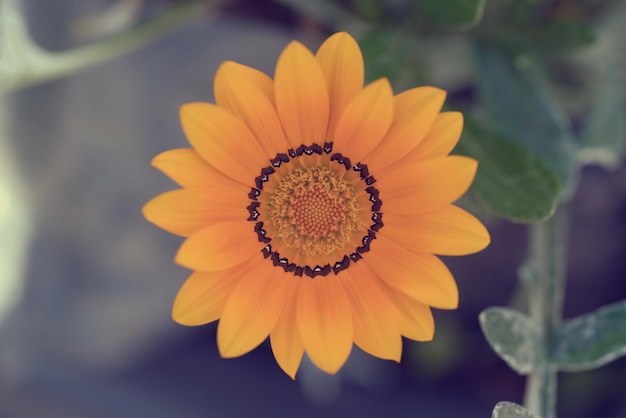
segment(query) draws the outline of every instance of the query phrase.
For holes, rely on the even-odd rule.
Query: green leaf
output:
[[[558,176],[537,157],[521,146],[502,136],[481,128],[474,122],[466,117],[464,132],[454,152],[469,156],[479,161],[478,171],[471,190],[488,208],[496,214],[512,221],[523,222],[537,222],[550,216],[554,211],[559,200],[560,186]]]
[[[487,340],[496,353],[514,370],[520,374],[527,375],[532,371],[536,360],[540,338],[539,332],[534,322],[527,316],[517,311],[508,308],[490,307],[481,312],[479,319],[482,330]]]
[[[555,104],[542,78],[531,57],[527,55],[510,56],[497,46],[483,42],[477,42],[475,52],[478,68],[478,85],[481,96],[489,114],[492,126],[498,132],[513,140],[543,161],[546,166],[557,175],[564,193],[572,188],[573,178],[573,141],[566,127],[563,112]]]
[[[472,27],[478,24],[482,18],[486,0],[420,0],[418,3],[422,17],[427,20],[438,25],[459,28],[467,28]]]
[[[588,314],[567,321],[560,326],[555,334],[552,342],[551,361],[557,365],[561,371],[581,371],[596,368],[608,363],[626,354],[626,300],[621,302],[606,306]]]
[[[538,418],[525,408],[515,403],[509,402],[499,402],[495,407],[492,413],[492,418]]]

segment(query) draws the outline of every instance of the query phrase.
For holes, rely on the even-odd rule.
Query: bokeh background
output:
[[[526,226],[498,219],[470,198],[463,202],[487,223],[493,243],[478,255],[446,259],[458,282],[461,298],[458,311],[435,311],[436,335],[432,343],[405,342],[401,364],[375,359],[355,349],[345,368],[336,376],[325,376],[305,360],[294,382],[277,367],[267,343],[240,359],[222,360],[216,349],[215,324],[189,329],[173,323],[170,316],[172,299],[189,273],[171,261],[181,240],[144,221],[139,210],[150,197],[176,186],[149,165],[151,158],[166,149],[187,146],[178,121],[178,106],[191,101],[212,101],[212,80],[218,65],[228,59],[256,67],[271,75],[279,52],[294,38],[315,50],[327,35],[338,29],[356,30],[378,60],[371,60],[370,71],[392,77],[396,93],[411,85],[404,72],[430,71],[430,82],[449,91],[450,108],[470,107],[476,92],[471,60],[461,44],[428,43],[415,48],[414,68],[398,68],[384,50],[371,47],[371,37],[392,42],[388,29],[411,18],[402,1],[344,1],[335,3],[382,32],[365,34],[359,23],[305,12],[313,2],[241,0],[224,2],[173,33],[136,52],[67,77],[0,97],[0,418],[217,417],[489,417],[495,403],[504,400],[522,403],[525,378],[506,367],[485,341],[476,319],[481,310],[497,304],[524,307],[516,273],[526,254]],[[565,317],[572,317],[626,298],[624,259],[626,255],[626,169],[621,161],[612,171],[592,165],[585,168],[571,203],[571,227]],[[559,374],[559,417],[626,417],[626,359],[621,359],[599,369],[577,374]],[[22,5],[32,36],[42,46],[54,52],[92,41],[81,37],[75,23],[115,6],[114,0],[24,0]],[[607,1],[547,1],[550,13],[574,13],[576,19],[593,21],[594,13]],[[136,18],[143,19],[177,2],[145,0]],[[564,68],[561,74],[566,85],[573,76]],[[570,91],[563,98],[581,99]]]

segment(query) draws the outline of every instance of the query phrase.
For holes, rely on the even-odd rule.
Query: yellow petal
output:
[[[274,158],[277,153],[285,153],[290,147],[287,142],[286,138],[273,102],[273,98],[260,88],[255,80],[256,77],[252,78],[250,72],[255,70],[237,63],[227,61],[220,66],[214,79],[214,91],[217,104],[230,112],[245,122],[250,130],[259,141],[268,159]],[[273,83],[270,79],[270,85],[273,89]]]
[[[230,358],[240,356],[252,350],[264,341],[275,326],[280,316],[284,311],[285,304],[294,284],[293,276],[285,274],[282,269],[274,267],[269,260],[265,260],[258,268],[243,277],[236,286],[225,305],[218,325],[217,336],[218,347],[222,357]]]
[[[329,102],[328,91],[322,70],[310,51],[298,42],[292,41],[281,54],[278,60],[275,72],[275,97],[277,110],[289,142],[294,146],[323,142],[326,137],[327,128],[329,117]]]
[[[480,251],[486,247],[490,241],[489,233],[479,220],[464,210],[452,205],[448,205],[433,211],[411,216],[401,216],[386,214],[384,219],[385,227],[378,233],[388,237],[411,251],[421,253],[429,253],[441,255],[465,255]]]
[[[253,185],[255,177],[259,176],[260,170],[270,163],[259,143],[244,123],[229,112],[215,105],[207,103],[192,103],[181,106],[180,116],[183,129],[187,138],[196,151],[211,165],[224,174],[247,186]]]
[[[397,323],[396,327],[402,335],[410,339],[418,341],[427,341],[432,340],[434,333],[434,320],[430,308],[426,305],[408,296],[404,293],[389,285],[373,270],[365,263],[360,262],[352,265],[349,270],[359,277],[368,276],[372,277],[377,284],[378,289],[385,294],[393,306],[391,310]]]
[[[408,155],[408,160],[412,161],[433,158],[439,158],[448,155],[456,145],[460,138],[463,126],[463,115],[459,112],[443,112],[438,115],[431,127],[426,136],[412,153]]]
[[[235,222],[224,222],[213,224],[195,233],[184,241],[178,251],[175,261],[182,266],[195,270],[212,272],[232,268],[259,254],[264,244],[258,242],[252,222],[241,221]]]
[[[146,219],[163,229],[174,234],[187,237],[212,223],[224,221],[234,221],[246,219],[249,215],[245,208],[246,202],[246,192],[241,185],[237,184],[238,189],[229,189],[220,184],[213,184],[209,187],[198,189],[182,189],[166,192],[150,200],[142,209],[143,214]]]
[[[334,140],[336,127],[340,117],[346,107],[357,94],[362,90],[364,81],[364,63],[360,48],[354,38],[345,32],[339,32],[328,38],[320,47],[316,54],[316,58],[323,72],[328,89],[330,102],[330,113],[327,138],[328,143]]]
[[[418,146],[428,132],[440,111],[445,100],[446,92],[433,87],[419,87],[404,92],[395,96],[393,122],[386,137],[365,162],[372,169],[374,174],[379,173],[385,168],[392,165],[401,159]]]
[[[233,268],[216,272],[193,272],[180,289],[175,299],[172,310],[173,319],[182,325],[193,326],[206,324],[219,319],[228,298],[242,276],[249,273],[262,260],[254,259]]]
[[[362,261],[366,262],[386,283],[422,303],[440,309],[455,309],[458,304],[458,290],[453,277],[443,262],[433,255],[429,254],[417,254],[409,251],[400,245],[379,234],[371,244],[371,251],[365,254]]]
[[[300,279],[292,275],[288,280],[292,280],[294,284],[291,288],[287,300],[284,311],[281,315],[275,327],[270,333],[270,341],[272,350],[277,362],[284,372],[294,379],[301,362],[304,351],[304,348],[298,327],[296,313],[296,309],[297,297]]]
[[[393,299],[397,308],[400,332],[407,338],[417,341],[429,341],[433,339],[435,329],[434,320],[431,310],[428,306],[415,300],[392,288],[393,295]]]
[[[227,61],[225,64],[237,66],[235,67],[229,67],[236,72],[236,77],[239,79],[245,79],[246,83],[252,85],[255,89],[260,91],[273,105],[274,103],[274,82],[268,75],[254,68],[230,61]],[[218,100],[218,105],[221,105]]]
[[[422,213],[445,206],[455,201],[467,191],[473,181],[477,168],[477,161],[463,156],[449,156],[444,158],[427,160],[417,163],[405,165],[378,179],[377,185],[383,201],[383,212],[398,215],[414,215],[418,213]]]
[[[351,303],[353,313],[354,331],[354,341],[362,350],[374,356],[399,362],[402,354],[402,341],[397,321],[397,314],[394,306],[390,301],[378,282],[378,278],[373,278],[371,274],[361,268],[362,262],[353,265],[341,275],[341,282],[345,285],[347,295]]]
[[[306,351],[312,362],[320,369],[330,374],[335,374],[343,365],[351,352],[353,337],[353,329],[352,314],[349,301],[337,275],[311,279],[304,277],[300,285],[297,304],[297,319],[301,337]]]
[[[211,166],[193,149],[172,149],[164,152],[156,156],[151,162],[152,166],[160,170],[178,184],[183,187],[193,188],[210,186],[213,183],[220,183],[222,182],[236,184],[236,183]]]
[[[363,160],[365,156],[375,149],[388,131],[393,115],[393,93],[388,80],[383,78],[368,85],[348,104],[339,121],[334,140],[334,151],[341,153],[355,164]]]

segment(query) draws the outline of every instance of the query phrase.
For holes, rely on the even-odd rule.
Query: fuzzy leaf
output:
[[[535,363],[540,338],[538,329],[530,318],[520,312],[508,308],[492,307],[481,312],[479,316],[480,325],[487,340],[496,353],[514,370],[520,374],[526,375],[531,372]]]
[[[471,190],[478,198],[496,214],[512,221],[523,222],[536,222],[546,218],[554,212],[559,198],[560,184],[556,173],[548,168],[540,159],[518,144],[482,128],[470,119],[466,118],[464,131],[461,139],[454,152],[479,160],[479,168]]]
[[[420,0],[418,3],[422,17],[431,22],[443,26],[462,28],[468,28],[477,25],[482,18],[486,0]]]
[[[479,90],[490,117],[494,130],[513,140],[543,161],[548,168],[558,175],[562,189],[570,192],[573,167],[573,140],[567,130],[563,112],[555,104],[530,56],[526,55],[511,56],[495,45],[484,42],[478,42],[475,49],[478,67],[478,82]]]
[[[562,324],[557,331],[554,337],[552,346],[551,359],[562,371],[582,371],[596,368],[608,363],[626,354],[626,300],[599,309],[588,314],[577,317]]]
[[[492,418],[537,418],[535,415],[522,406],[515,403],[509,402],[499,402],[495,407],[492,413]]]

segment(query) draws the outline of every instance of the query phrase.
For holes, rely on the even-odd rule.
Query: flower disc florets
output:
[[[278,236],[287,247],[296,249],[307,255],[329,254],[336,249],[343,249],[352,238],[354,232],[361,228],[360,211],[354,187],[327,167],[300,168],[296,167],[282,178],[277,188],[271,196],[269,214],[274,227],[278,232]]]

